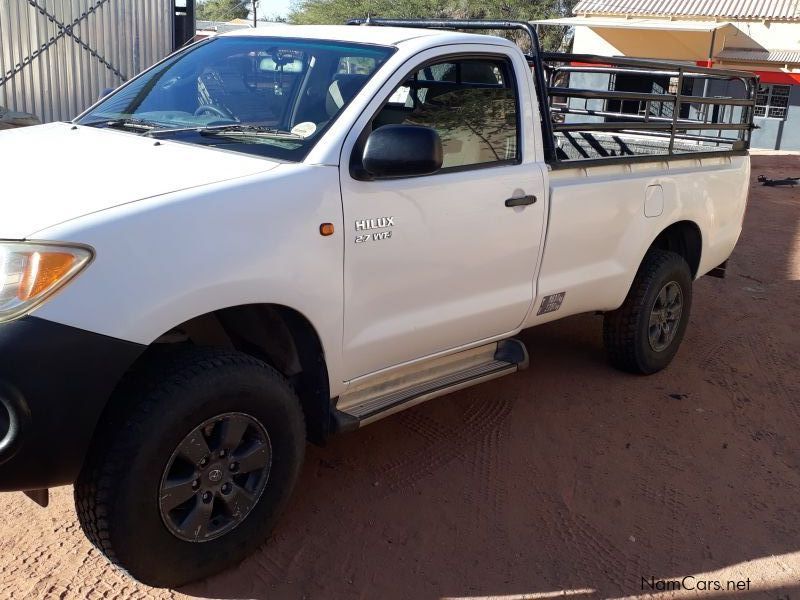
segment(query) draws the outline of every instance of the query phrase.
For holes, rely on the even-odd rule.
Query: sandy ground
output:
[[[0,494],[0,593],[7,598],[365,598],[603,598],[644,597],[653,591],[641,581],[680,580],[700,589],[704,580],[749,582],[749,591],[683,592],[676,597],[800,598],[800,266],[800,189],[753,187],[743,237],[733,257],[728,280],[705,278],[697,283],[689,335],[672,367],[650,378],[615,373],[603,360],[600,317],[585,315],[523,333],[533,361],[528,371],[436,400],[310,451],[291,506],[269,543],[238,568],[178,592],[143,588],[114,570],[84,539],[74,517],[70,488],[55,490],[50,510],[42,511],[18,494]],[[752,175],[800,176],[800,156],[755,157]]]

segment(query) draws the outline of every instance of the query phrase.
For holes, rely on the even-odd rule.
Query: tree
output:
[[[364,18],[368,16],[391,18],[429,18],[531,20],[569,16],[578,0],[542,0],[536,3],[529,0],[297,0],[289,16],[289,21],[298,24],[341,24],[352,18]],[[549,50],[563,50],[571,38],[567,27],[545,26],[540,28],[541,43],[543,48]],[[524,44],[524,37],[513,34],[508,36]]]
[[[196,15],[198,20],[219,21],[230,21],[236,19],[243,19],[248,17],[252,3],[250,0],[208,0],[198,5]]]

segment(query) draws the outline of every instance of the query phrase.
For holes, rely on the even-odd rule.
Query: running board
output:
[[[372,377],[362,383],[351,384],[351,389],[339,398],[333,417],[335,429],[339,431],[352,430],[428,400],[527,368],[528,364],[527,350],[520,340],[508,339],[469,350],[400,368],[382,376]]]

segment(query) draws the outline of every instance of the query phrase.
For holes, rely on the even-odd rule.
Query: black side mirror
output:
[[[378,178],[415,176],[433,174],[441,168],[443,161],[443,153],[441,140],[437,132],[432,128],[413,125],[385,125],[373,131],[369,136],[365,145],[362,160],[364,170],[372,176]]]
[[[99,98],[98,96],[98,101],[101,100],[111,94],[115,89],[116,88],[104,88],[100,93]]]

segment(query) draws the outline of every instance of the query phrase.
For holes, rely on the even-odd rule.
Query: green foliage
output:
[[[531,20],[569,16],[577,0],[542,0],[536,3],[529,0],[297,0],[289,16],[289,22],[300,24],[341,24],[352,18],[364,18],[368,16],[391,18],[430,18]],[[568,41],[567,27],[544,26],[540,28],[541,45],[548,50],[562,50]]]
[[[239,18],[247,18],[249,14],[252,3],[248,0],[208,0],[197,5],[197,19],[201,20],[218,21],[228,21]]]

